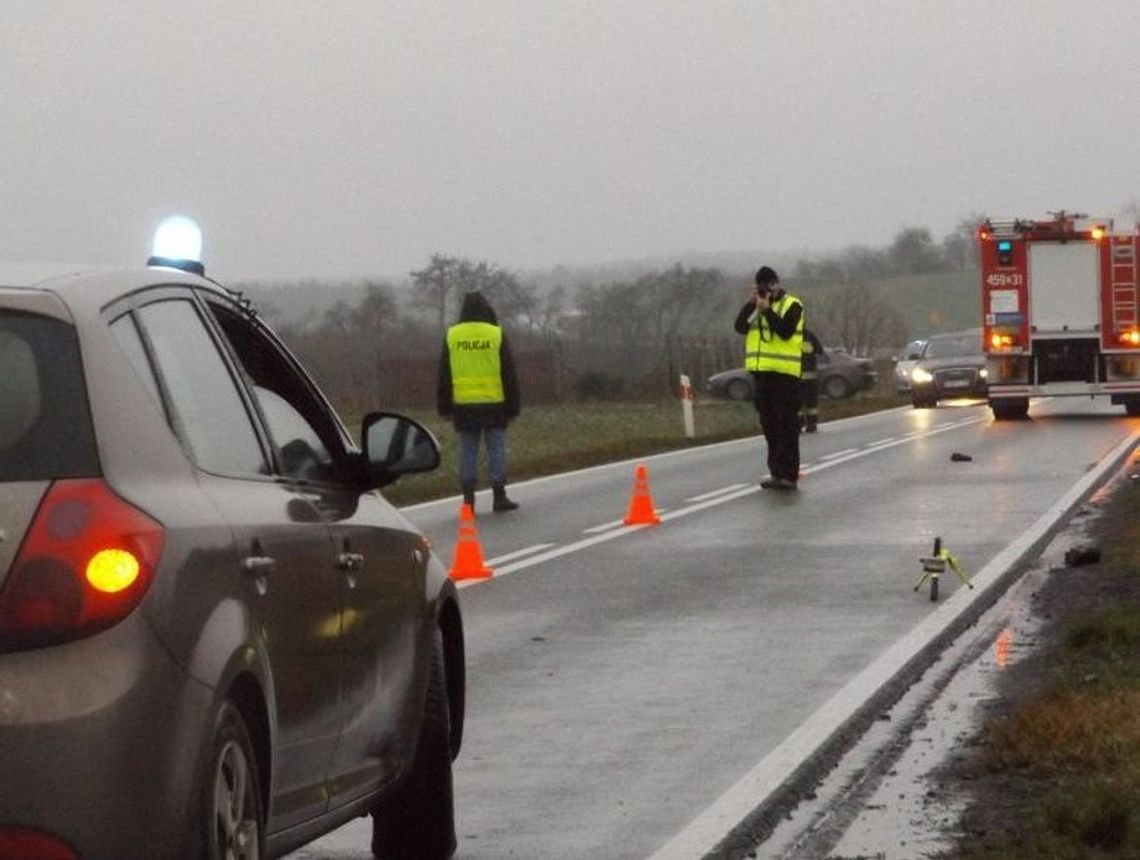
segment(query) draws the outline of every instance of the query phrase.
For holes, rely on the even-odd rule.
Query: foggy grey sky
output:
[[[765,2],[612,0],[400,0],[0,0],[0,146],[0,259],[135,264],[146,258],[152,229],[165,213],[188,213],[204,225],[206,269],[222,281],[407,274],[436,251],[492,261],[510,269],[723,250],[771,250],[887,244],[902,226],[927,226],[938,239],[973,212],[1031,215],[1062,207],[1112,215],[1140,197],[1140,7],[1135,0],[1075,3],[1070,0],[854,0]]]

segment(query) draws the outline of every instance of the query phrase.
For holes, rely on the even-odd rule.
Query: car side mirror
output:
[[[363,421],[361,435],[364,463],[370,483],[379,487],[392,483],[402,475],[432,471],[440,465],[440,446],[434,435],[423,425],[407,417],[392,413],[376,412],[367,414]]]

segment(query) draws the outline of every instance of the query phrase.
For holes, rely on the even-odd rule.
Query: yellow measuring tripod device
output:
[[[922,564],[922,574],[915,586],[913,591],[918,591],[929,579],[930,585],[930,601],[937,601],[939,588],[939,576],[944,573],[947,565],[955,572],[963,584],[972,590],[973,586],[969,580],[969,576],[963,571],[956,557],[942,545],[941,537],[935,537],[932,555],[928,557],[919,557]]]

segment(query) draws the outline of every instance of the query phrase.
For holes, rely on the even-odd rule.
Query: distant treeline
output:
[[[737,254],[732,270],[674,264],[662,268],[630,269],[622,277],[599,278],[599,268],[559,268],[539,277],[512,272],[494,263],[438,254],[404,280],[306,281],[238,285],[346,410],[379,405],[430,405],[434,396],[434,377],[444,333],[466,292],[479,289],[491,301],[509,335],[532,400],[588,396],[657,396],[676,387],[676,372],[711,373],[739,362],[742,341],[732,330],[733,317],[750,292],[751,270]],[[885,353],[920,335],[978,325],[979,309],[972,221],[965,218],[958,229],[937,243],[926,228],[905,227],[886,248],[852,247],[841,252],[791,260],[756,254],[755,262],[780,262],[784,284],[804,300],[809,325],[826,344],[842,346],[857,354]]]

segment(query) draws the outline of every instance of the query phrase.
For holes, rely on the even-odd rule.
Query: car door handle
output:
[[[361,570],[364,565],[364,557],[362,554],[353,552],[342,552],[337,557],[337,565],[340,570],[348,572],[356,572]]]
[[[255,575],[262,575],[274,572],[276,565],[276,558],[265,556],[252,555],[244,558],[242,562],[242,569],[247,573]]]

